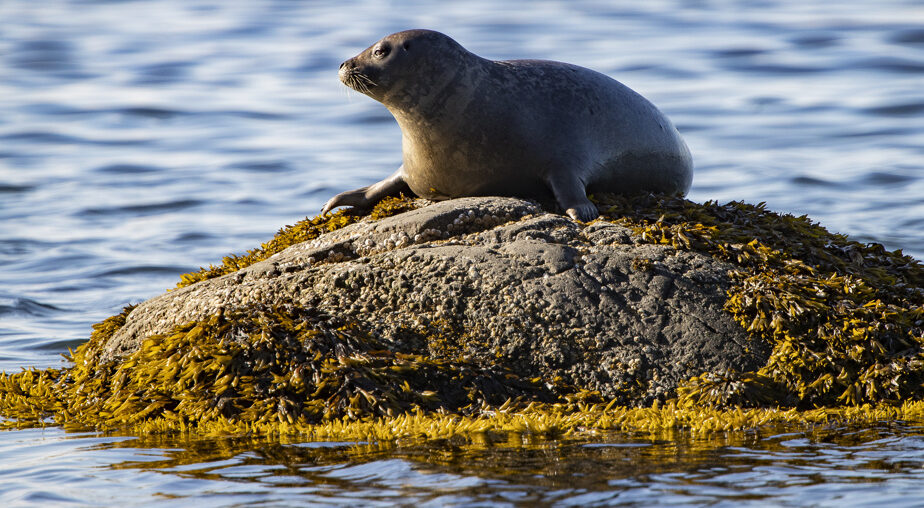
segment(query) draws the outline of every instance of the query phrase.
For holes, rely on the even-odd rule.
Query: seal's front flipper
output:
[[[340,193],[329,200],[324,206],[321,212],[322,216],[332,209],[339,206],[352,206],[364,209],[370,208],[383,198],[389,196],[396,196],[403,192],[410,193],[410,189],[403,178],[403,166],[388,178],[375,184],[357,189]]]
[[[565,173],[559,176],[554,176],[549,179],[548,184],[553,193],[558,204],[571,218],[578,221],[587,222],[599,217],[599,213],[597,208],[587,197],[584,183],[574,175]]]
[[[367,208],[370,204],[365,195],[371,186],[369,186],[356,189],[351,191],[347,191],[339,194],[330,199],[322,208],[321,215],[328,213],[332,209],[341,206],[353,206],[363,208]]]

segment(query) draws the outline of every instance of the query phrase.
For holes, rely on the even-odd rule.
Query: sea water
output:
[[[62,353],[88,339],[91,324],[174,286],[180,275],[259,245],[283,226],[316,214],[329,196],[383,179],[400,165],[400,130],[382,105],[339,84],[336,67],[389,32],[425,27],[445,32],[479,55],[493,59],[538,58],[571,62],[606,73],[648,97],[674,121],[694,153],[696,171],[690,200],[766,202],[773,211],[808,215],[831,230],[924,258],[924,4],[918,1],[673,1],[451,2],[150,0],[125,2],[1,0],[0,5],[0,371],[63,365]],[[856,505],[919,505],[924,497],[924,441],[918,428],[895,421],[865,429],[775,430],[700,438],[680,434],[669,440],[614,434],[594,440],[524,443],[475,448],[452,442],[402,448],[368,443],[309,443],[229,439],[176,440],[73,433],[54,428],[0,432],[0,501],[5,505],[254,505],[495,504]]]

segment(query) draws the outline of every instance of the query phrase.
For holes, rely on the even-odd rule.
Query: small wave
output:
[[[6,140],[17,141],[32,142],[48,144],[80,144],[84,141],[79,138],[50,132],[19,132],[0,136],[0,139]]]
[[[173,109],[154,106],[129,106],[113,108],[91,109],[74,107],[62,104],[50,103],[33,103],[19,107],[21,111],[32,114],[52,116],[86,116],[116,114],[139,117],[161,119],[166,119],[191,113]]]
[[[146,66],[139,69],[139,76],[134,82],[135,84],[146,85],[161,85],[177,83],[183,80],[188,75],[188,68],[192,67],[192,62],[163,62]]]
[[[826,72],[831,70],[830,68],[821,66],[798,65],[765,63],[751,63],[744,59],[739,60],[730,58],[724,67],[728,70],[739,72],[765,74],[783,75],[804,74],[810,74]]]
[[[162,169],[154,166],[147,166],[131,164],[113,164],[109,165],[103,166],[95,169],[95,172],[113,174],[129,174],[152,173],[162,171]]]
[[[73,56],[73,50],[71,45],[65,41],[40,39],[20,42],[12,53],[11,65],[24,70],[47,72],[72,71],[76,66]]]
[[[34,114],[53,116],[65,116],[86,114],[93,112],[87,110],[56,103],[31,103],[33,104],[22,105],[19,109],[24,112]]]
[[[924,62],[902,58],[894,57],[879,57],[877,58],[861,60],[848,67],[852,68],[874,70],[886,72],[908,74],[924,73]]]
[[[189,114],[189,113],[172,109],[153,107],[127,107],[111,110],[116,113],[128,116],[133,116],[158,119],[167,119],[182,115]]]
[[[256,172],[265,173],[274,173],[291,171],[292,169],[289,163],[285,161],[276,161],[271,160],[267,161],[250,161],[230,164],[225,167],[229,169],[239,169]]]
[[[100,112],[121,114],[126,116],[147,118],[161,120],[165,120],[183,116],[210,117],[232,117],[261,120],[277,120],[289,118],[291,116],[284,114],[260,111],[238,110],[217,110],[213,111],[201,110],[182,110],[172,109],[150,106],[141,106],[139,107],[128,107],[105,110]]]
[[[924,230],[924,218],[914,218],[912,219],[907,219],[899,223],[898,226],[899,229]]]
[[[858,130],[852,130],[834,133],[833,132],[832,137],[839,138],[853,138],[876,137],[891,137],[904,135],[908,135],[908,130],[899,128],[866,129],[860,126]]]
[[[215,236],[211,234],[200,232],[186,232],[176,237],[174,240],[175,243],[190,243],[196,245],[204,243],[208,240],[215,238]]]
[[[790,179],[790,182],[796,185],[802,185],[824,187],[837,187],[841,185],[838,183],[829,181],[813,177],[802,175]]]
[[[239,110],[217,110],[213,111],[203,110],[183,110],[158,106],[131,106],[97,109],[85,109],[56,104],[36,103],[19,108],[27,113],[54,116],[78,116],[109,115],[114,114],[148,119],[167,120],[179,117],[191,116],[208,117],[233,117],[263,120],[276,120],[290,118],[288,114],[261,111]]]
[[[911,45],[924,45],[924,28],[910,28],[912,29],[900,30],[890,35],[887,39],[890,42],[898,44]]]
[[[105,277],[129,275],[175,275],[190,271],[192,269],[187,267],[152,265],[139,265],[135,266],[116,268],[96,273],[96,277]]]
[[[262,36],[268,34],[271,30],[270,26],[263,24],[255,23],[257,24],[245,24],[233,27],[219,33],[221,37],[237,38],[240,37],[253,37]]]
[[[65,310],[49,304],[46,304],[26,298],[14,298],[10,304],[0,304],[0,315],[25,315],[41,317],[51,315],[55,313],[64,311]]]
[[[56,145],[81,145],[120,146],[132,146],[148,144],[149,140],[96,140],[50,132],[34,131],[12,133],[0,136],[0,140],[4,140],[22,142],[29,142]]]
[[[860,179],[860,183],[868,185],[885,186],[892,186],[905,184],[916,180],[916,178],[912,176],[887,172],[877,171],[866,174]]]
[[[322,196],[333,192],[334,188],[330,186],[322,184],[316,184],[318,185],[313,185],[298,194],[299,197],[315,197],[320,195]]]
[[[64,116],[85,116],[119,114],[126,116],[162,119],[168,119],[178,116],[190,114],[189,112],[154,106],[129,106],[113,108],[81,108],[55,103],[31,103],[18,108],[25,113],[55,117]]]
[[[817,33],[809,34],[799,35],[790,39],[790,42],[801,48],[809,49],[829,47],[835,45],[840,41],[840,37],[831,34]]]
[[[58,244],[54,242],[37,241],[33,239],[12,237],[10,238],[4,238],[0,243],[0,254],[5,255],[19,256],[26,255],[37,251],[41,251],[53,248]]]
[[[862,110],[865,113],[883,116],[916,116],[924,113],[924,102],[909,102],[907,103],[896,103],[873,107]]]
[[[712,51],[709,53],[712,57],[721,58],[738,58],[755,56],[767,53],[767,50],[759,48],[728,48]]]
[[[9,193],[9,194],[25,192],[33,190],[36,186],[28,185],[2,184],[0,184],[0,194],[4,194]]]
[[[644,72],[666,78],[690,78],[695,77],[697,73],[670,65],[655,65],[654,64],[635,64],[618,67],[612,70],[612,74],[616,76],[637,72]]]
[[[136,214],[140,215],[151,214],[161,212],[176,211],[190,208],[202,205],[204,203],[200,200],[185,199],[158,203],[121,206],[87,208],[76,213],[77,216],[110,216],[128,214]]]
[[[224,111],[204,112],[200,114],[208,114],[222,116],[223,115],[250,119],[267,120],[277,120],[289,118],[290,115],[279,113],[274,113],[259,111],[237,110],[232,110],[228,111]]]
[[[40,342],[30,346],[29,350],[38,351],[47,351],[55,353],[61,353],[62,351],[75,350],[81,345],[86,342],[85,338],[75,339],[53,340],[45,342]]]

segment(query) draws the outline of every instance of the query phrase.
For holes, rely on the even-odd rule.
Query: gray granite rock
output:
[[[460,357],[487,366],[500,365],[524,377],[541,377],[550,383],[600,391],[604,397],[639,403],[669,396],[681,381],[704,372],[752,370],[765,363],[770,349],[764,344],[754,344],[723,309],[731,266],[704,255],[665,246],[635,243],[630,230],[606,221],[583,224],[545,211],[529,201],[494,197],[457,199],[437,203],[374,222],[367,219],[286,250],[238,272],[175,290],[138,305],[105,347],[103,360],[114,360],[136,350],[147,336],[169,332],[174,326],[225,311],[245,310],[255,305],[286,305],[316,309],[342,320],[356,322],[398,352],[427,352],[434,357]],[[442,333],[440,341],[430,339],[437,332]]]

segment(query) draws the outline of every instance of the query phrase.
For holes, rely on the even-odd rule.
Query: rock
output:
[[[753,371],[767,363],[771,345],[752,339],[724,308],[734,266],[702,253],[636,241],[628,228],[601,220],[586,225],[543,210],[530,201],[493,197],[447,200],[376,221],[366,219],[292,247],[242,270],[165,293],[134,307],[121,328],[103,345],[101,362],[116,361],[138,350],[147,337],[168,333],[178,325],[227,312],[246,312],[251,308],[294,307],[336,317],[337,323],[352,323],[369,332],[394,352],[421,354],[444,360],[459,359],[489,368],[501,368],[524,378],[539,378],[547,384],[599,392],[605,399],[618,398],[627,403],[642,403],[673,396],[679,384],[704,372]],[[234,340],[250,340],[244,334]]]
[[[673,195],[605,196],[594,197],[602,218],[588,225],[545,212],[531,202],[504,198],[467,198],[435,204],[407,198],[383,199],[365,218],[341,212],[288,225],[261,247],[182,277],[177,289],[94,324],[90,339],[71,354],[72,366],[0,376],[0,422],[44,426],[50,420],[77,428],[132,429],[143,432],[265,433],[339,437],[346,425],[360,425],[348,435],[373,440],[400,434],[448,437],[458,431],[482,433],[485,420],[494,420],[506,430],[554,433],[566,428],[661,428],[679,426],[714,429],[765,423],[767,414],[740,410],[755,407],[815,408],[807,420],[827,419],[845,405],[877,404],[859,411],[871,418],[918,414],[924,395],[924,264],[878,244],[861,244],[802,217],[773,213],[762,204],[694,202]],[[715,408],[739,408],[720,415]]]

